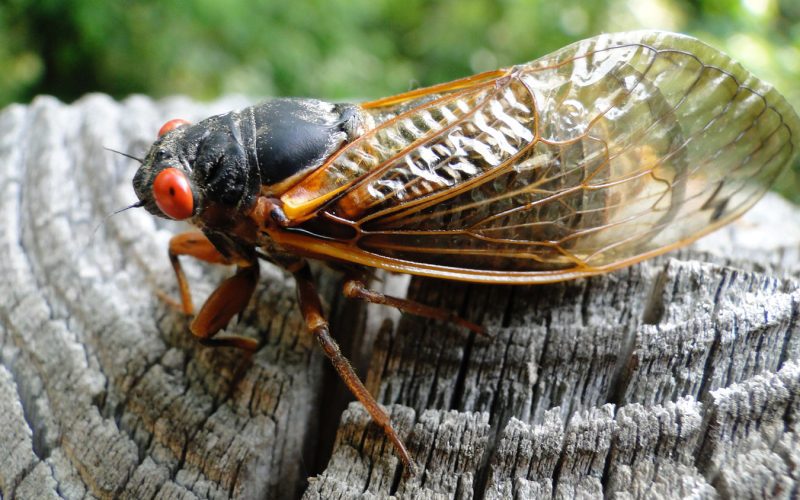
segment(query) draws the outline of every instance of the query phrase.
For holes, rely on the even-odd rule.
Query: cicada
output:
[[[428,317],[452,320],[477,332],[483,329],[446,311],[367,289],[364,270],[371,268],[423,276],[480,283],[531,284],[555,282],[609,272],[687,244],[735,219],[754,204],[798,153],[800,120],[785,98],[722,53],[688,36],[649,31],[604,35],[576,43],[529,63],[360,104],[335,104],[313,99],[276,99],[191,124],[173,121],[163,127],[132,182],[141,207],[160,217],[189,221],[200,230],[171,238],[168,253],[177,276],[184,312],[193,314],[191,295],[178,258],[183,255],[238,268],[207,300],[189,327],[206,344],[258,349],[255,339],[214,335],[247,306],[258,280],[260,259],[278,265],[295,277],[302,316],[340,376],[385,432],[408,469],[413,469],[412,459],[384,411],[369,394],[331,336],[308,264],[309,259],[326,262],[346,272],[344,295]]]

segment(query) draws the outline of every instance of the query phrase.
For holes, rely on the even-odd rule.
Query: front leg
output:
[[[175,235],[169,242],[169,257],[176,275],[181,296],[182,309],[188,316],[193,313],[193,306],[189,287],[178,256],[187,255],[209,263],[228,265],[237,264],[237,271],[235,275],[225,280],[208,298],[190,325],[190,330],[204,345],[236,347],[254,352],[259,346],[256,340],[241,336],[228,336],[218,339],[213,338],[221,329],[225,328],[232,318],[242,312],[246,307],[255,289],[259,276],[259,267],[257,259],[253,261],[241,260],[235,261],[222,255],[203,233],[195,231]]]
[[[179,259],[179,255],[187,255],[202,261],[215,264],[229,265],[233,263],[220,253],[201,231],[188,231],[173,236],[170,240],[168,250],[169,257],[178,282],[182,309],[185,314],[192,315],[194,310],[190,289]]]
[[[339,346],[330,334],[328,324],[323,314],[320,299],[313,282],[309,266],[305,261],[301,261],[287,269],[294,274],[297,285],[299,303],[300,309],[309,330],[321,346],[325,354],[329,358],[340,377],[354,396],[360,401],[375,422],[380,426],[395,448],[396,452],[409,473],[413,474],[415,470],[410,454],[393,427],[390,418],[368,391],[348,361],[341,352]]]

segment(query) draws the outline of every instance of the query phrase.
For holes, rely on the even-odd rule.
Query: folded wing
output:
[[[688,243],[739,216],[757,201],[797,154],[800,120],[784,98],[725,55],[690,37],[661,32],[637,32],[602,36],[576,43],[531,63],[364,105],[380,125],[349,145],[282,198],[298,221],[304,237],[327,240],[331,257],[409,272],[477,281],[536,282],[564,279],[620,267]]]

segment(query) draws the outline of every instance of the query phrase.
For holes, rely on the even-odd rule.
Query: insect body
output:
[[[800,119],[782,96],[724,55],[692,38],[668,33],[638,32],[602,36],[579,42],[533,62],[358,105],[332,104],[310,99],[278,99],[188,125],[165,127],[133,181],[140,204],[155,215],[190,220],[203,232],[174,236],[169,248],[187,314],[194,310],[177,255],[190,255],[212,262],[238,265],[238,271],[209,298],[192,323],[191,330],[206,343],[256,348],[253,339],[212,337],[246,306],[258,277],[258,258],[268,259],[290,271],[297,280],[300,306],[308,325],[350,389],[384,429],[409,469],[412,461],[385,414],[361,384],[329,334],[306,259],[330,261],[348,272],[345,295],[430,317],[454,320],[478,332],[481,328],[444,311],[367,290],[358,271],[366,267],[433,277],[485,283],[547,283],[607,272],[683,245],[733,220],[754,204],[796,155],[800,141]]]

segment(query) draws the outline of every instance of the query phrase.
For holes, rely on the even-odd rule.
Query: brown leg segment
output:
[[[252,265],[245,267],[239,266],[235,275],[225,280],[209,297],[191,324],[190,329],[195,336],[199,337],[204,345],[225,346],[233,346],[252,351],[258,349],[258,343],[255,339],[239,336],[229,336],[219,339],[212,339],[214,335],[227,326],[231,319],[245,309],[255,289],[259,276],[259,265],[255,261]]]
[[[227,279],[210,295],[190,326],[191,332],[198,337],[202,344],[212,346],[227,346],[236,347],[254,352],[258,346],[257,341],[247,337],[233,336],[217,339],[211,338],[227,325],[233,317],[242,312],[247,305],[255,289],[259,275],[258,261],[251,262],[238,262],[239,266],[235,275]],[[220,254],[210,241],[200,232],[193,231],[179,234],[171,238],[169,246],[169,255],[179,286],[183,311],[187,314],[192,314],[194,309],[188,284],[177,256],[188,255],[209,263],[229,265],[234,262]]]
[[[394,446],[397,453],[409,473],[413,474],[415,470],[410,454],[392,426],[390,418],[364,386],[347,359],[342,354],[337,343],[330,335],[328,324],[323,315],[321,303],[313,282],[309,267],[306,263],[299,270],[293,271],[297,284],[299,302],[300,308],[308,328],[317,340],[339,375],[353,395],[360,401],[372,418],[382,429]]]
[[[360,280],[350,279],[345,282],[343,288],[343,292],[346,297],[362,300],[367,302],[395,307],[401,311],[429,318],[452,322],[483,336],[489,336],[484,327],[469,321],[459,316],[452,311],[446,309],[433,307],[410,300],[385,295],[379,292],[367,289],[364,283]]]

